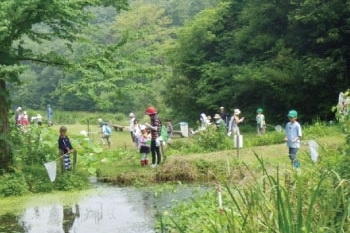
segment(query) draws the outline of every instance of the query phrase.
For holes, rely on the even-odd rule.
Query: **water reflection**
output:
[[[64,206],[57,204],[49,206],[39,206],[28,208],[22,213],[19,221],[23,228],[25,233],[36,233],[40,232],[61,233],[65,233],[72,232],[76,233],[117,232],[133,233],[138,232],[153,232],[153,226],[154,222],[153,213],[150,208],[151,204],[148,199],[144,199],[143,194],[135,189],[100,188],[96,196],[89,196],[81,199],[71,206]]]
[[[66,205],[59,203],[48,203],[27,208],[21,213],[7,217],[2,216],[0,220],[0,226],[5,226],[4,222],[7,222],[6,226],[13,226],[1,229],[1,232],[7,233],[11,232],[34,233],[97,233],[101,232],[106,233],[112,232],[129,233],[151,233],[155,232],[153,229],[157,212],[171,207],[172,201],[192,197],[194,188],[184,188],[179,192],[162,192],[158,195],[151,191],[129,188],[107,187],[98,187],[93,195],[82,197],[74,203],[70,205]]]

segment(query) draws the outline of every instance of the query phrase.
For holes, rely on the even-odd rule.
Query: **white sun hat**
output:
[[[234,115],[238,115],[242,112],[238,109],[235,109],[234,111]]]

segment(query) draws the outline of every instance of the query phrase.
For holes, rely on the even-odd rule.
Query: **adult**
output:
[[[52,122],[53,111],[50,104],[48,104],[47,107],[47,112],[46,110],[47,116],[47,122],[49,126],[52,126],[53,123]]]
[[[136,141],[136,137],[134,133],[134,122],[136,118],[135,119],[135,115],[132,111],[130,114],[129,112],[129,129],[131,138],[133,143],[137,142]]]
[[[153,168],[160,164],[161,160],[160,145],[161,141],[159,140],[160,136],[161,128],[161,123],[158,117],[157,110],[153,107],[149,107],[146,109],[146,113],[150,118],[150,124],[148,123],[144,124],[151,130],[151,146],[150,146],[152,157],[152,162],[151,167]]]
[[[215,114],[215,116],[213,117],[215,121],[215,126],[216,124],[217,129],[226,129],[226,127],[227,127],[225,122],[221,117],[219,114]]]
[[[232,133],[236,135],[240,135],[240,133],[238,125],[239,123],[243,122],[244,118],[245,117],[240,118],[239,116],[241,112],[239,109],[235,109],[234,112],[234,113],[229,122],[228,134],[230,137],[231,133]]]
[[[17,109],[15,111],[15,124],[18,126],[22,125],[20,123],[20,117],[22,113],[22,108],[21,107],[17,107]]]
[[[224,122],[226,125],[227,126],[229,122],[230,118],[229,114],[226,112],[224,107],[222,105],[219,109],[219,114],[221,118]]]

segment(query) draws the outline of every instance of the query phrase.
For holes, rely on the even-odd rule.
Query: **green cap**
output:
[[[263,112],[263,109],[262,108],[258,108],[257,111],[258,113]]]
[[[297,111],[293,110],[290,110],[287,116],[291,118],[297,118]]]

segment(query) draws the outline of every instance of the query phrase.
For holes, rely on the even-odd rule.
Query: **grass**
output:
[[[113,131],[110,139],[112,144],[110,149],[105,144],[103,147],[105,153],[111,153],[119,158],[115,162],[105,163],[100,163],[99,168],[99,173],[100,179],[118,184],[127,185],[145,185],[156,182],[171,181],[214,181],[218,179],[227,179],[236,182],[247,179],[248,174],[244,170],[241,164],[246,164],[253,169],[259,170],[259,164],[256,158],[256,155],[262,158],[269,169],[278,166],[282,169],[289,169],[291,165],[287,154],[288,150],[283,140],[284,134],[275,132],[268,132],[266,137],[281,138],[281,143],[265,146],[251,146],[252,142],[262,139],[255,135],[255,131],[249,132],[244,132],[244,143],[243,148],[239,149],[214,150],[210,152],[196,153],[189,153],[182,151],[181,147],[194,142],[195,138],[173,138],[172,143],[165,148],[166,159],[160,167],[156,169],[140,166],[138,150],[131,141],[130,131],[126,130],[123,131]],[[320,146],[319,152],[322,157],[342,146],[345,140],[341,134],[326,134],[316,140]],[[100,143],[101,132],[97,124],[88,126],[81,124],[68,124],[68,135],[73,138],[83,130],[87,131],[90,130],[90,137],[94,142]],[[310,159],[307,145],[302,145],[298,153],[298,157],[304,169],[311,169],[314,165]],[[117,152],[119,149],[127,152],[123,155],[118,157]],[[173,149],[172,144],[180,145],[180,148]],[[53,128],[58,131],[60,125],[54,125]],[[310,139],[314,139],[315,135],[308,133]],[[151,159],[151,155],[149,155],[149,160]],[[309,139],[306,137],[305,142]]]

